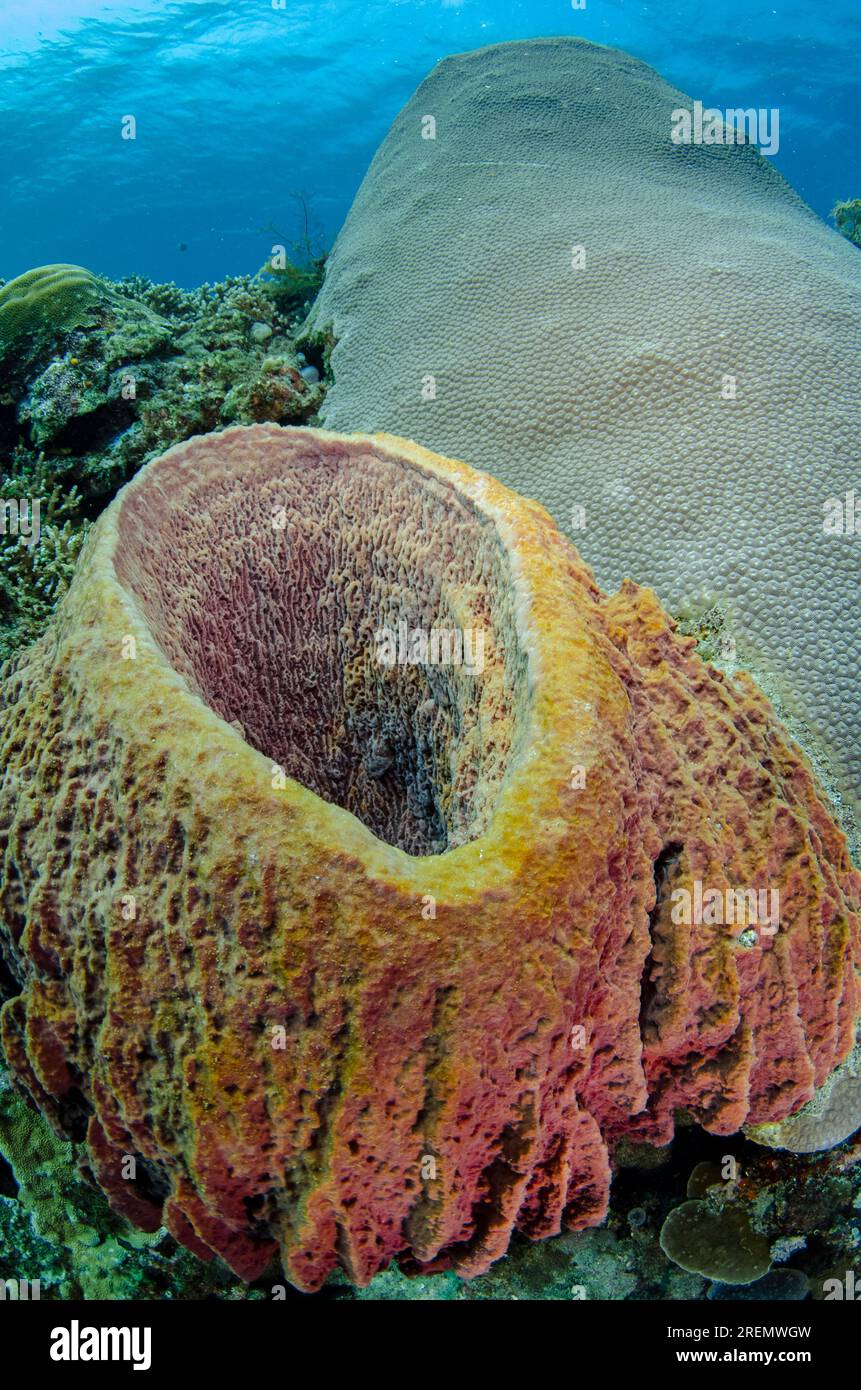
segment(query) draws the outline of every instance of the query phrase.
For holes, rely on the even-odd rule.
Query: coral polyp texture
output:
[[[3,1043],[14,1077],[61,1132],[86,1146],[87,1165],[117,1210],[147,1231],[162,1224],[202,1257],[215,1251],[246,1281],[282,1266],[294,1285],[314,1291],[338,1265],[361,1285],[396,1257],[407,1270],[481,1272],[506,1250],[514,1228],[533,1238],[600,1223],[607,1209],[613,1145],[623,1136],[666,1144],[679,1108],[717,1134],[783,1118],[806,1102],[851,1048],[859,1005],[859,876],[809,769],[752,683],[709,670],[649,592],[629,582],[608,598],[545,511],[478,472],[398,439],[256,425],[190,440],[144,467],[93,527],[73,583],[45,636],[2,668],[0,822]],[[711,910],[687,925],[676,908],[705,885],[712,897],[740,889],[780,896],[766,923]]]
[[[17,277],[0,289],[0,359],[25,338],[47,338],[69,328],[86,322],[110,294],[107,285],[83,267],[60,263],[35,268]]]
[[[853,511],[861,417],[861,261],[854,246],[819,219],[752,144],[730,143],[730,131],[753,113],[737,111],[701,134],[683,130],[677,112],[694,112],[694,101],[629,53],[559,36],[506,43],[442,59],[401,111],[372,162],[331,254],[307,331],[330,340],[333,381],[320,415],[327,428],[393,431],[492,471],[502,482],[543,503],[574,538],[602,586],[615,588],[627,575],[649,584],[676,613],[722,605],[742,662],[771,681],[787,711],[813,729],[847,796],[861,809],[861,703],[856,612],[861,577],[860,516]]]

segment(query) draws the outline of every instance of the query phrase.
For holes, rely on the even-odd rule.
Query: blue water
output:
[[[312,236],[321,249],[332,243],[373,153],[399,109],[439,57],[485,44],[545,34],[571,34],[628,49],[697,99],[718,107],[780,107],[781,147],[773,162],[823,217],[838,198],[861,197],[861,14],[857,0],[652,0],[589,0],[583,12],[565,0],[288,0],[286,11],[273,9],[271,0],[0,0],[0,276],[9,278],[34,265],[60,260],[76,262],[113,277],[133,272],[190,286],[259,268],[274,241],[303,239],[307,206]],[[132,114],[137,120],[137,140],[120,139],[122,117]]]

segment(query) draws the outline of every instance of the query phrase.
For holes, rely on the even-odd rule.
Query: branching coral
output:
[[[44,629],[57,603],[69,586],[88,528],[80,509],[81,499],[74,485],[67,490],[53,480],[41,455],[34,468],[5,478],[0,485],[0,507],[3,519],[3,534],[0,538],[0,660],[39,636]],[[25,536],[7,524],[7,505],[11,501],[18,509],[24,504],[32,534]],[[38,508],[38,524],[34,528],[32,522],[36,504]]]
[[[13,414],[20,446],[43,452],[68,474],[72,468],[81,492],[104,502],[140,465],[169,444],[225,424],[271,420],[281,423],[308,420],[324,395],[301,377],[289,310],[277,307],[266,286],[247,277],[232,277],[217,285],[205,285],[193,293],[132,277],[115,285],[104,283],[100,322],[69,331],[46,360],[43,341],[18,357],[13,372],[6,372],[0,395],[0,410]],[[252,325],[263,320],[270,331],[264,343],[251,338]],[[0,414],[0,425],[13,438],[16,429]]]
[[[600,1222],[607,1208],[611,1149],[624,1136],[666,1144],[680,1108],[716,1134],[783,1117],[799,1107],[851,1048],[859,1005],[859,878],[808,768],[751,682],[710,672],[647,591],[628,583],[607,599],[544,511],[470,469],[388,436],[342,436],[266,425],[190,441],[144,468],[98,522],[50,634],[5,667],[0,698],[0,928],[9,998],[2,1010],[2,1039],[13,1072],[55,1124],[87,1144],[91,1168],[116,1207],[147,1231],[162,1223],[198,1254],[217,1251],[243,1279],[258,1276],[278,1254],[291,1281],[312,1290],[339,1264],[360,1285],[396,1256],[407,1268],[478,1274],[505,1250],[514,1227],[533,1238]],[[482,662],[432,661],[426,639],[442,631],[481,635]],[[766,894],[766,918],[713,910],[739,891]],[[379,634],[395,634],[402,657],[381,659]],[[711,907],[688,919],[675,909],[701,895]]]
[[[69,579],[86,533],[86,524],[142,463],[183,438],[231,423],[301,422],[313,417],[325,390],[306,381],[300,372],[304,359],[296,353],[289,312],[277,307],[264,284],[239,276],[190,292],[132,277],[117,283],[100,282],[83,270],[70,283],[83,291],[96,283],[98,311],[83,325],[73,313],[62,330],[59,313],[43,336],[17,341],[16,352],[4,363],[0,386],[0,441],[6,472],[0,500],[41,499],[42,543],[30,550],[13,536],[0,535],[0,658],[38,636]],[[40,312],[53,303],[37,272],[28,273],[40,289]],[[249,330],[266,315],[266,338],[255,339]]]

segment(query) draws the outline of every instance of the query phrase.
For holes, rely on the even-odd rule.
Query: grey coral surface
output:
[[[861,431],[861,261],[854,246],[820,220],[752,145],[673,143],[673,111],[692,108],[692,100],[629,54],[568,37],[495,45],[440,61],[400,113],[371,165],[327,264],[326,279],[305,331],[335,342],[322,421],[331,429],[387,429],[493,473],[508,485],[546,505],[609,590],[627,575],[653,586],[672,611],[704,611],[719,601],[742,663],[772,679],[789,710],[811,727],[850,801],[861,797],[861,690],[857,678],[861,538],[845,529]],[[824,530],[826,515],[844,521],[844,532]]]

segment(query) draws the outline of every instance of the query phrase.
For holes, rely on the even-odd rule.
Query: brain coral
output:
[[[19,344],[23,337],[41,338],[75,326],[84,321],[93,310],[109,294],[106,285],[90,272],[79,266],[59,263],[35,268],[12,280],[0,289],[0,356]]]
[[[88,1146],[89,1165],[116,1208],[147,1230],[162,1222],[193,1251],[217,1251],[242,1278],[259,1276],[278,1253],[293,1283],[314,1290],[338,1264],[361,1284],[396,1256],[408,1267],[478,1273],[505,1250],[514,1227],[535,1238],[601,1221],[607,1206],[612,1145],[623,1134],[665,1144],[680,1106],[715,1133],[781,1118],[800,1106],[850,1049],[859,1002],[859,878],[808,768],[753,685],[707,669],[649,592],[629,582],[609,599],[543,509],[469,468],[397,439],[255,425],[190,440],[143,468],[93,528],[74,581],[45,637],[5,665],[0,682],[0,938],[4,974],[3,1043],[13,1073],[58,1128]],[[779,930],[676,919],[675,905],[701,886],[779,891]],[[420,643],[431,633],[470,636],[471,665]],[[380,639],[409,640],[389,663]]]
[[[544,503],[566,531],[578,507],[576,543],[603,586],[615,588],[626,575],[650,584],[676,612],[717,601],[725,605],[741,658],[779,682],[782,701],[817,730],[848,795],[861,802],[861,687],[857,681],[861,510],[847,505],[846,492],[858,488],[857,443],[861,433],[861,263],[856,248],[819,220],[752,145],[672,143],[672,111],[692,108],[692,100],[631,55],[575,39],[550,38],[489,47],[440,61],[397,118],[364,180],[330,258],[308,333],[337,339],[323,421],[333,429],[393,430],[491,471],[508,485]]]

